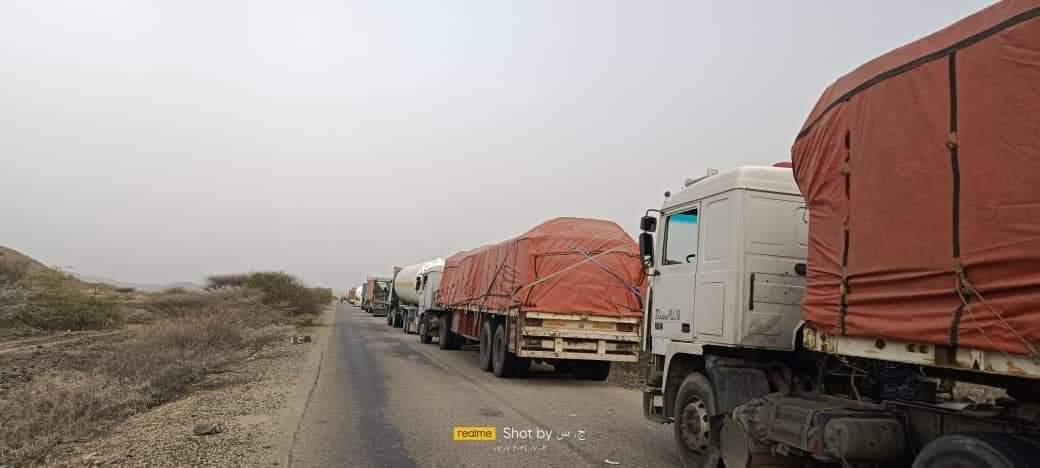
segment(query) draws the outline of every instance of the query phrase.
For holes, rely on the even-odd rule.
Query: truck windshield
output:
[[[664,262],[665,265],[691,263],[695,261],[698,241],[698,208],[667,216]]]

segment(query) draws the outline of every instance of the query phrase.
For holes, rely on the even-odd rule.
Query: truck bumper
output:
[[[621,362],[637,362],[639,358],[641,319],[635,318],[593,317],[535,312],[530,312],[522,319],[524,323],[521,329],[520,349],[517,355],[525,358],[546,359],[586,360]]]

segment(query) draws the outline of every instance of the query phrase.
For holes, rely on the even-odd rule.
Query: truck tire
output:
[[[420,320],[418,333],[419,335],[419,339],[422,344],[430,344],[432,341],[432,337],[429,333],[429,325],[428,318],[425,314]]]
[[[913,468],[967,467],[980,468],[1024,468],[1033,466],[1040,455],[1040,437],[1036,434],[1010,434],[969,432],[949,435],[937,438],[925,446],[913,462]]]
[[[608,378],[611,367],[611,361],[580,361],[575,364],[573,374],[576,379],[585,380],[604,381]]]
[[[453,334],[450,330],[450,314],[445,312],[441,317],[438,336],[439,340],[438,345],[441,350],[448,350],[453,349]]]
[[[456,350],[461,349],[466,343],[466,337],[453,333],[451,333],[452,338],[451,339],[451,349]]]
[[[682,465],[686,468],[717,468],[720,464],[721,458],[718,448],[713,446],[710,440],[709,420],[716,412],[714,393],[711,384],[702,373],[690,373],[681,384],[676,395],[673,416],[675,438]]]
[[[480,369],[487,372],[491,372],[493,370],[492,349],[494,333],[491,325],[491,321],[487,320],[483,324],[479,338],[479,365]]]
[[[504,323],[499,323],[496,328],[493,339],[492,359],[493,363],[493,371],[494,375],[500,378],[507,378],[513,376],[516,357],[513,353],[508,350],[508,339]]]

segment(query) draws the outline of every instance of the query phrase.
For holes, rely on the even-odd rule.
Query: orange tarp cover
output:
[[[810,209],[810,238],[806,292],[803,300],[804,318],[814,326],[831,333],[996,350],[1017,354],[1033,353],[1040,340],[1040,18],[1040,0],[999,2],[938,32],[879,57],[839,79],[825,91],[808,118],[791,150],[796,179]]]
[[[618,224],[608,221],[580,218],[555,218],[539,225],[520,236],[503,242],[457,253],[446,260],[436,300],[441,306],[501,311],[517,309],[532,311],[610,316],[640,317],[645,281],[637,244]]]

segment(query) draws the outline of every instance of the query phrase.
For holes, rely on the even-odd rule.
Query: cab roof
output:
[[[802,196],[795,182],[792,170],[788,168],[757,166],[744,166],[725,171],[698,181],[671,196],[666,202],[664,206],[671,206],[705,198],[734,189],[744,189]]]

